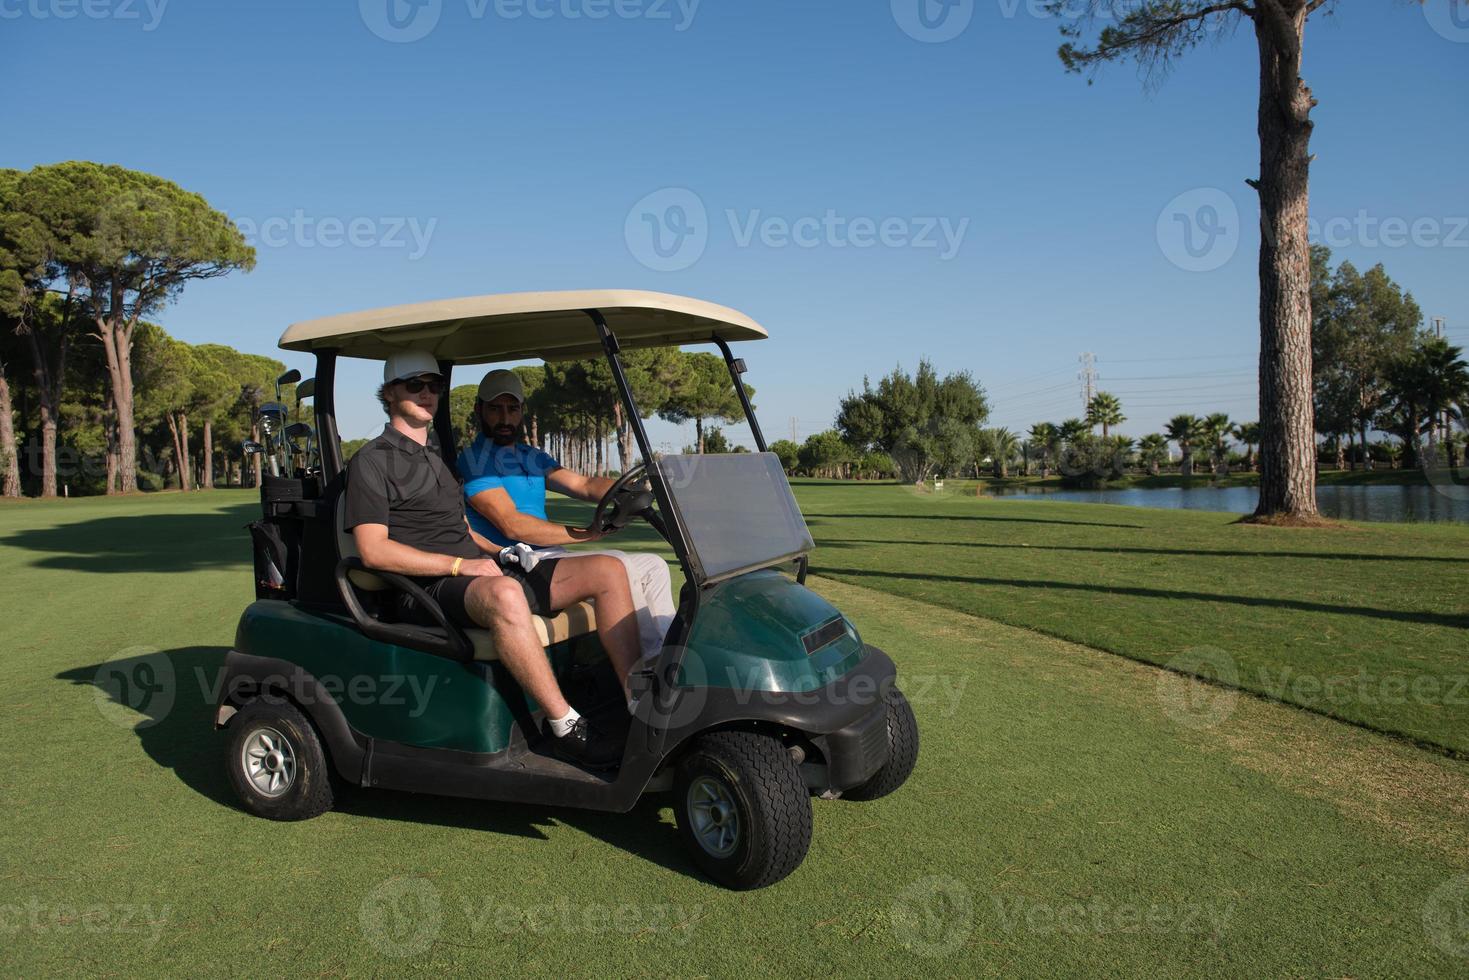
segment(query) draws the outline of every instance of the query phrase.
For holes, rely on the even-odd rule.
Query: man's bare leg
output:
[[[529,696],[535,700],[549,718],[564,718],[572,709],[561,692],[549,662],[531,623],[531,614],[519,581],[503,576],[476,578],[466,593],[465,605],[470,617],[491,631],[501,661]]]
[[[590,599],[595,605],[597,630],[603,646],[624,689],[631,670],[641,657],[641,639],[625,566],[617,558],[603,555],[562,557],[555,567],[550,589],[552,607],[559,609],[584,599]]]

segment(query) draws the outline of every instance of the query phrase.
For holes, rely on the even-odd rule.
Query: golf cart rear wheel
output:
[[[812,816],[809,795],[791,755],[777,739],[752,733],[731,731],[702,735],[677,766],[675,782],[675,810],[679,831],[700,869],[720,884],[738,891],[765,887],[783,879],[799,866],[811,844]]]
[[[296,706],[281,698],[266,696],[248,704],[230,720],[227,765],[230,781],[245,808],[256,815],[281,821],[311,819],[331,809],[334,800],[328,764],[319,738],[312,724]]]
[[[919,746],[919,738],[916,720],[911,707],[902,693],[894,687],[886,694],[888,759],[867,781],[844,792],[843,798],[858,801],[874,800],[892,793],[906,781],[916,764]]]

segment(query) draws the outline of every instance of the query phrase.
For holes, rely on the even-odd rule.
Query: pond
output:
[[[1446,521],[1469,522],[1469,487],[1455,486],[1442,491],[1432,486],[1328,486],[1317,487],[1318,505],[1323,516],[1336,519],[1389,522],[1418,521]],[[1171,509],[1194,509],[1245,514],[1253,511],[1258,501],[1258,491],[1252,487],[1196,487],[1192,488],[1129,488],[1090,490],[1059,490],[1040,488],[988,488],[985,494],[999,496],[1028,495],[1056,501],[1102,503]]]

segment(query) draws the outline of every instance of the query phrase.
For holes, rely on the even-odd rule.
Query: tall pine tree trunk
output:
[[[1261,449],[1260,497],[1255,516],[1316,517],[1308,211],[1309,142],[1313,125],[1308,117],[1315,100],[1299,75],[1306,4],[1295,4],[1292,12],[1279,0],[1263,0],[1254,19],[1261,67],[1258,125],[1260,144],[1260,175],[1255,185],[1260,199],[1262,233],[1259,258],[1261,344],[1259,370]]]
[[[136,432],[134,425],[134,404],[131,368],[131,328],[115,327],[107,320],[99,318],[97,324],[105,353],[116,429],[117,473],[117,493],[131,493],[137,490]]]
[[[201,474],[201,488],[206,489],[215,489],[214,468],[214,462],[212,448],[212,421],[206,418],[203,423],[202,436],[202,458],[203,462]]]
[[[42,450],[41,497],[57,497],[56,449],[60,396],[60,380],[64,373],[68,339],[64,331],[59,339],[55,369],[53,370],[47,358],[43,339],[33,324],[25,330],[32,359],[32,372],[37,390]]]
[[[0,373],[0,497],[20,497],[20,482],[18,456],[12,416],[12,400],[8,380]]]

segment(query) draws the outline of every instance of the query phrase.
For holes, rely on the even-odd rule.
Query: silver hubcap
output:
[[[241,763],[245,773],[256,790],[264,796],[274,798],[285,794],[294,783],[297,766],[294,750],[288,740],[275,729],[265,727],[255,730],[245,741],[242,751]]]
[[[733,854],[738,844],[740,831],[738,813],[734,800],[722,783],[709,777],[700,777],[690,785],[687,802],[693,833],[703,849],[714,857],[723,858]]]

